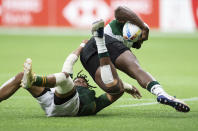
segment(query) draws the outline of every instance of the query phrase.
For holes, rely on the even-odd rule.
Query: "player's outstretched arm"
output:
[[[73,73],[73,67],[74,65],[77,61],[80,54],[80,53],[87,42],[87,40],[83,40],[83,41],[78,48],[73,51],[66,59],[63,65],[62,72],[66,72],[72,75]]]
[[[88,41],[89,40],[83,40],[79,47],[75,50],[72,52],[74,54],[78,56],[79,58],[80,53]]]
[[[142,38],[141,40],[143,41],[148,40],[149,30],[149,29],[148,25],[143,22],[140,17],[137,16],[133,11],[126,7],[120,6],[116,8],[115,13],[115,18],[120,22],[124,23],[128,21],[138,26],[142,29]]]

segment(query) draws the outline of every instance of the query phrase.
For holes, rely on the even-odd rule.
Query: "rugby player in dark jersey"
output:
[[[166,92],[165,92],[160,84],[152,75],[145,71],[141,68],[138,61],[136,57],[130,49],[130,48],[134,48],[139,49],[141,48],[143,42],[148,39],[149,29],[148,25],[143,22],[133,11],[128,8],[119,6],[115,11],[115,17],[116,19],[112,21],[104,28],[104,21],[102,20],[96,21],[93,25],[92,29],[92,33],[95,34],[94,37],[91,38],[83,49],[80,55],[81,62],[84,67],[89,73],[93,79],[105,92],[110,93],[119,93],[118,88],[106,88],[103,84],[103,80],[102,82],[100,71],[101,73],[100,61],[98,57],[97,51],[103,49],[102,46],[98,48],[98,44],[105,43],[109,53],[110,58],[114,66],[118,69],[125,73],[129,76],[138,81],[139,85],[153,94],[157,96],[157,101],[162,104],[168,105],[174,108],[178,111],[183,112],[190,112],[190,107],[182,101],[171,96]],[[136,25],[140,27],[142,31],[142,34],[138,41],[136,42],[125,41],[122,35],[122,30],[125,22],[129,22]]]

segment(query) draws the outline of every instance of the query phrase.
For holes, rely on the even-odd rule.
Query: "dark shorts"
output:
[[[89,73],[92,77],[94,81],[95,79],[95,73],[97,69],[100,65],[97,50],[96,43],[94,38],[92,37],[88,42],[81,52],[80,57],[81,62],[84,67]],[[118,57],[124,52],[131,49],[127,47],[121,42],[107,35],[105,35],[105,40],[106,46],[108,50],[112,63],[115,65],[115,62]]]

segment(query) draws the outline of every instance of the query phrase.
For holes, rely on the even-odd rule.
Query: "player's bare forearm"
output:
[[[141,41],[144,41],[148,39],[149,32],[149,28],[141,19],[141,18],[136,15],[133,11],[126,7],[118,6],[120,7],[116,8],[115,13],[115,17],[119,22],[124,23],[128,21],[138,26],[142,29],[142,36]]]
[[[77,55],[79,58],[80,53],[84,47],[85,45],[88,41],[87,40],[83,40],[83,41],[77,49],[72,52],[72,53]]]
[[[76,49],[71,53],[70,54],[66,59],[63,65],[62,72],[67,72],[69,74],[73,74],[73,67],[74,65],[77,61],[80,54],[80,53],[87,42],[88,41],[84,40],[77,49]]]
[[[77,49],[72,52],[72,53],[77,55],[79,57],[81,50],[82,52],[83,47],[79,46]]]
[[[131,23],[136,25],[143,29],[145,27],[144,23],[133,11],[126,7],[118,6],[120,7],[116,8],[115,13],[115,17],[118,21],[122,22],[126,23],[124,22],[130,21]]]

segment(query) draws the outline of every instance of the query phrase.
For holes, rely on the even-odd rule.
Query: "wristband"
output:
[[[123,82],[124,89],[129,90],[133,90],[133,86],[125,82]]]
[[[85,45],[85,43],[81,43],[80,46],[80,47],[84,47]]]

